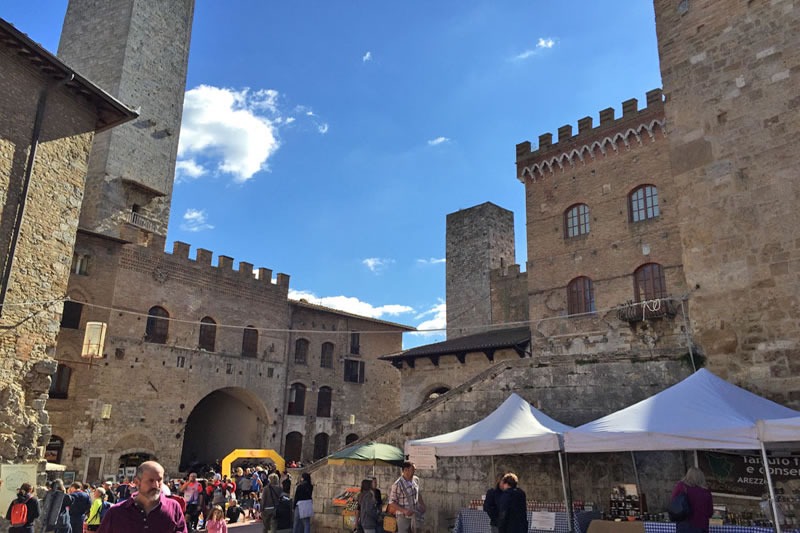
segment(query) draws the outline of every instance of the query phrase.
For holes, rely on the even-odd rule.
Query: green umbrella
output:
[[[364,444],[353,446],[340,451],[328,457],[328,464],[339,465],[373,465],[373,472],[375,465],[392,466],[400,466],[405,459],[404,452],[399,448],[391,445],[380,443],[373,442]]]

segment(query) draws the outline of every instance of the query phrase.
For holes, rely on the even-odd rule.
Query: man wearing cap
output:
[[[24,504],[27,508],[26,519],[24,524],[8,528],[9,533],[34,533],[34,522],[40,515],[40,509],[39,502],[33,494],[33,489],[30,483],[23,483],[18,490],[16,499],[10,504],[6,517],[7,521],[12,519],[12,510],[16,504]]]
[[[106,500],[113,505],[113,504],[117,503],[117,499],[112,488],[112,482],[108,480],[103,482],[102,487],[104,488],[106,496]]]
[[[160,464],[154,461],[147,461],[138,467],[134,484],[137,490],[131,498],[110,508],[102,520],[99,533],[188,533],[181,506],[162,492],[162,484],[164,476],[164,469]]]

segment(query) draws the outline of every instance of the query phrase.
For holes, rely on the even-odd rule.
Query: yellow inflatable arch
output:
[[[231,477],[231,464],[238,459],[245,458],[267,458],[271,459],[275,462],[277,469],[281,472],[285,472],[285,461],[275,450],[259,449],[235,449],[223,459],[221,466],[223,476]]]

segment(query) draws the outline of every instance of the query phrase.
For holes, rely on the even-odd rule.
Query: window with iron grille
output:
[[[593,284],[591,279],[587,277],[578,277],[569,282],[567,287],[568,305],[568,315],[587,313],[591,313],[595,311],[595,304],[593,292]]]
[[[258,330],[251,325],[246,327],[243,331],[242,344],[242,355],[246,357],[256,357],[258,348],[258,336],[259,338]]]
[[[303,365],[307,364],[307,359],[309,347],[309,340],[300,338],[296,340],[295,345],[295,356],[294,360],[295,364],[299,364]]]
[[[83,305],[79,303],[70,301],[65,301],[64,304],[61,321],[61,327],[71,329],[79,329],[80,325]]]
[[[634,281],[635,297],[636,301],[642,301],[663,298],[667,297],[665,278],[663,267],[659,264],[655,263],[649,263],[639,267],[634,274]]]
[[[201,324],[199,334],[199,339],[198,348],[211,352],[215,352],[216,323],[214,319],[210,317],[205,317],[201,319]]]
[[[353,360],[351,359],[346,359],[344,363],[344,382],[360,383],[364,383],[364,372],[365,366],[364,361]]]
[[[356,332],[351,332],[350,347],[350,353],[356,355],[360,354],[360,333]]]
[[[316,416],[319,417],[331,417],[332,393],[332,388],[324,386],[319,389]]]
[[[589,233],[590,229],[589,214],[589,210],[587,204],[576,204],[566,210],[564,216],[565,237],[569,238]]]
[[[654,218],[659,216],[659,207],[657,186],[651,185],[642,185],[633,190],[629,196],[629,218],[630,222],[637,222],[648,219]]]
[[[287,414],[292,415],[304,415],[304,407],[306,387],[301,383],[296,383],[291,385],[289,393],[289,398]]]
[[[333,362],[334,344],[329,342],[322,343],[321,353],[320,366],[323,368],[333,368]]]
[[[163,344],[167,342],[169,326],[169,314],[163,307],[155,306],[149,310],[146,325],[145,340],[146,342]]]
[[[55,399],[67,399],[71,375],[71,369],[69,366],[62,364],[58,364],[56,372],[52,378],[51,385],[49,391],[49,397]]]

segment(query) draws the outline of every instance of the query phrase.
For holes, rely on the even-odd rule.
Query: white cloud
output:
[[[394,259],[373,257],[371,258],[367,258],[362,260],[362,264],[364,264],[370,271],[374,273],[378,273],[385,269],[388,265],[395,262]]]
[[[519,61],[524,60],[534,55],[536,55],[539,50],[544,49],[550,49],[554,47],[555,41],[551,38],[544,38],[540,37],[534,49],[528,49],[519,54],[516,55],[511,58],[512,61]]]
[[[261,90],[250,93],[249,89],[237,90],[201,85],[186,92],[178,154],[185,162],[192,154],[219,158],[218,171],[232,175],[235,181],[244,182],[258,172],[267,168],[267,159],[280,147],[273,120],[263,115],[265,111],[271,113],[276,112],[277,90]]]
[[[372,56],[371,51],[367,51],[362,58],[362,62],[367,62],[372,60]]]
[[[179,180],[185,178],[193,179],[198,178],[206,174],[207,170],[193,159],[188,159],[186,160],[180,160],[176,162],[176,176]]]
[[[190,208],[189,207],[183,216],[183,221],[180,226],[183,231],[195,232],[213,229],[213,225],[207,223],[207,215],[205,210],[201,210]]]
[[[324,123],[320,125],[319,124],[318,129],[319,133],[324,134],[328,132],[329,127],[328,123]]]
[[[446,137],[441,136],[434,139],[429,140],[427,141],[428,145],[433,146],[434,146],[450,141],[450,139]]]
[[[290,124],[294,122],[296,119],[293,117],[288,117],[285,119],[285,123],[288,124]]]
[[[344,296],[320,297],[309,291],[300,291],[289,289],[289,299],[299,300],[304,299],[310,303],[332,308],[351,313],[374,318],[381,318],[387,316],[394,316],[414,312],[413,308],[405,305],[393,304],[377,306],[361,301],[357,298]]]
[[[425,259],[423,258],[415,260],[420,264],[427,265],[441,264],[446,263],[446,259],[444,258],[435,258],[431,257],[430,259]]]
[[[552,48],[555,44],[553,39],[551,38],[542,38],[540,37],[537,44],[537,48]]]
[[[413,333],[414,335],[429,336],[433,336],[442,335],[446,327],[446,304],[443,300],[436,305],[415,317],[417,320],[432,315],[432,317],[419,323],[417,326],[418,332]]]

